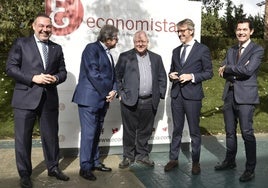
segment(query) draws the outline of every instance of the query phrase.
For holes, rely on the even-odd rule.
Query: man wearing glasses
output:
[[[170,146],[170,152],[169,156],[170,160],[163,169],[167,172],[178,166],[178,160],[182,135],[183,129],[184,128],[185,114],[188,122],[191,140],[192,156],[192,175],[197,175],[201,172],[199,160],[200,159],[201,137],[199,125],[202,102],[204,95],[201,82],[212,78],[213,74],[210,52],[208,47],[194,40],[194,32],[195,30],[193,21],[189,19],[184,19],[177,24],[177,31],[179,39],[182,44],[173,50],[171,66],[169,76],[171,83],[172,81],[171,96],[171,106],[173,122],[174,127],[173,128],[172,140]]]
[[[150,151],[148,141],[150,139],[153,129],[154,121],[160,99],[164,99],[165,97],[167,82],[167,76],[163,64],[161,56],[147,49],[149,41],[147,34],[143,31],[139,31],[135,33],[133,40],[134,44],[134,48],[120,54],[116,67],[116,77],[118,89],[118,93],[121,107],[121,113],[123,125],[123,159],[118,168],[128,168],[135,160],[139,163],[146,166],[153,167],[155,163],[149,159],[149,153]]]

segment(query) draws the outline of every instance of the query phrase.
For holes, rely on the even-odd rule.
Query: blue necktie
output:
[[[184,44],[183,46],[183,50],[181,56],[180,60],[181,59],[180,63],[181,61],[181,65],[184,65],[186,58],[185,59],[186,52],[186,48],[190,45]]]

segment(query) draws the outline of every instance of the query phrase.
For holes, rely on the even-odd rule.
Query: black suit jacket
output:
[[[139,95],[139,91],[140,79],[139,71],[138,62],[135,49],[132,49],[128,51],[120,54],[118,61],[115,68],[116,74],[116,78],[118,89],[118,93],[121,98],[121,102],[129,106],[133,106],[137,103]],[[153,84],[152,89],[152,95],[153,105],[154,109],[157,109],[160,99],[164,99],[166,91],[167,83],[167,77],[165,69],[162,60],[161,56],[148,50],[149,57],[151,62],[152,80]]]
[[[63,54],[61,46],[51,41],[48,42],[49,53],[48,62],[48,66],[46,70],[44,70],[42,59],[35,40],[34,36],[22,38],[18,38],[14,43],[9,53],[6,66],[6,72],[8,76],[12,77],[15,81],[15,85],[12,102],[12,107],[22,109],[36,109],[39,104],[44,90],[46,91],[48,106],[46,107],[53,109],[58,108],[58,95],[56,86],[61,83],[65,81],[67,76],[67,72],[65,68],[65,63]],[[48,85],[36,84],[32,82],[33,76],[41,73],[55,75],[58,79],[57,83],[52,85]]]

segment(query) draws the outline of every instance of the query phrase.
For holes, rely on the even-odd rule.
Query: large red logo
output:
[[[81,0],[46,0],[46,13],[51,17],[53,25],[53,34],[60,36],[67,35],[75,31],[79,27],[82,22],[84,13],[83,4],[82,6]]]

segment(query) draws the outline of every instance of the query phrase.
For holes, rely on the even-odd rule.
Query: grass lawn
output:
[[[203,103],[200,126],[202,134],[206,135],[213,134],[224,134],[224,126],[222,110],[223,101],[221,99],[225,80],[218,76],[218,72],[219,62],[214,61],[213,67],[214,69],[214,77],[210,80],[203,83],[204,93],[205,91],[205,97]],[[254,121],[254,128],[256,133],[268,133],[268,88],[268,68],[267,63],[263,63],[259,72],[258,82],[259,82],[260,105],[256,106]],[[0,123],[0,139],[3,139],[14,138],[13,125],[12,119],[4,122],[2,120]],[[34,137],[39,137],[39,131],[37,125],[34,130]]]

